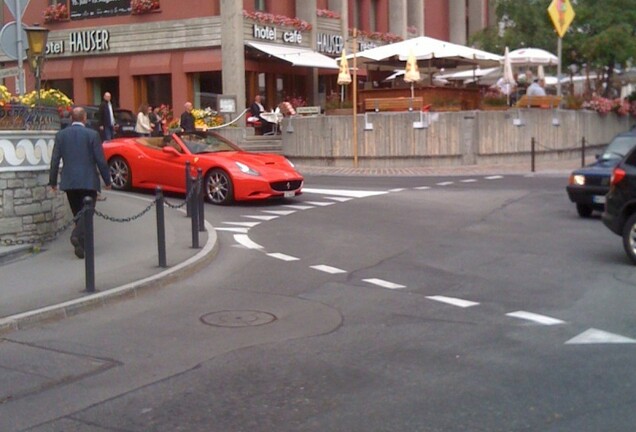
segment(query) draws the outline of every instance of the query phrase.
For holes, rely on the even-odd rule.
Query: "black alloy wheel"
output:
[[[627,255],[631,259],[632,263],[636,265],[636,213],[633,213],[627,220],[623,228],[623,234],[622,236],[624,249]]]

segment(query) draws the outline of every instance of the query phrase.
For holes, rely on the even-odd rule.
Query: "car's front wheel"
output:
[[[592,215],[593,209],[590,205],[582,204],[576,204],[577,211],[580,217],[587,218],[588,218]]]
[[[624,249],[627,255],[636,266],[636,213],[633,213],[628,219],[623,228],[623,234],[622,236]]]
[[[225,205],[231,203],[233,200],[233,185],[230,176],[224,171],[220,169],[213,169],[206,175],[205,182],[205,191],[207,199],[214,204],[221,205]]]
[[[116,156],[111,158],[108,163],[112,188],[116,190],[127,190],[131,188],[132,184],[132,173],[129,164],[123,157]]]

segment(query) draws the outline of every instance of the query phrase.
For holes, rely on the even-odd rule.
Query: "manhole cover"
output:
[[[213,326],[226,327],[239,327],[258,326],[268,324],[278,319],[272,314],[262,311],[240,310],[238,311],[225,311],[213,312],[202,316],[200,320],[205,324]]]

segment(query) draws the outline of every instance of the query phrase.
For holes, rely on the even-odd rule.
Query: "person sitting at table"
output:
[[[279,108],[281,114],[286,117],[296,115],[296,112],[288,97],[286,97],[280,104],[278,108]]]
[[[528,88],[526,92],[526,95],[531,96],[546,96],[546,93],[544,87],[545,83],[546,82],[542,79],[535,78],[533,82]]]
[[[262,104],[263,99],[261,95],[256,95],[253,102],[250,107],[250,113],[251,117],[257,117],[261,123],[261,129],[263,134],[271,132],[272,128],[272,124],[265,119],[260,115],[266,110]]]

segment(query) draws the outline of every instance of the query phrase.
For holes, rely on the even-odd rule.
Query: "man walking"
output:
[[[113,109],[111,101],[111,94],[108,92],[104,92],[103,100],[99,107],[98,117],[99,119],[99,127],[102,137],[104,141],[110,140],[114,138],[114,133],[115,121]]]
[[[85,126],[86,118],[86,111],[80,107],[74,107],[71,113],[72,125],[58,132],[55,137],[54,145],[51,159],[49,185],[55,191],[57,190],[59,165],[62,159],[63,167],[61,175],[60,189],[66,192],[67,198],[74,217],[82,210],[84,197],[91,197],[94,203],[101,183],[96,168],[96,166],[108,190],[110,188],[111,182],[108,168],[99,136],[97,132]],[[71,242],[75,249],[75,255],[79,258],[84,258],[84,233],[82,221],[77,221],[71,236]]]

